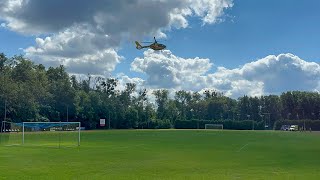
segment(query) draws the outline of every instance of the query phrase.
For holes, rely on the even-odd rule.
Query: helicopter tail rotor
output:
[[[140,50],[141,49],[144,47],[138,42],[136,41],[135,40],[136,48]]]

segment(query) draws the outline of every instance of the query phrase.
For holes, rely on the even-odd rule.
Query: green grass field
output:
[[[257,179],[320,179],[320,133],[300,132],[245,131],[166,130],[113,130],[111,131],[83,131],[81,135],[81,147],[62,148],[41,146],[42,147],[28,146],[0,146],[0,179],[130,179]]]

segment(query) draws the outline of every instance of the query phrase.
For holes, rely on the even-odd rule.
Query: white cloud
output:
[[[0,14],[0,18],[6,20],[10,28],[15,31],[27,33],[53,33],[58,32],[77,24],[85,24],[89,25],[97,32],[112,35],[119,35],[123,33],[140,34],[144,34],[152,32],[157,32],[158,29],[165,28],[171,25],[178,27],[187,27],[187,16],[197,16],[201,18],[204,23],[211,24],[217,22],[223,15],[224,9],[231,8],[233,4],[232,0],[125,0],[121,1],[107,0],[103,1],[99,0],[84,1],[68,0],[70,1],[60,0],[56,0],[52,2],[40,0],[2,0],[0,3],[1,7]]]
[[[67,71],[73,74],[80,74],[103,75],[109,75],[114,70],[116,66],[124,57],[119,56],[115,50],[111,49],[106,49],[102,51],[96,51],[92,54],[83,55],[71,58],[66,57],[46,56],[48,55],[27,54],[27,56],[34,60],[37,63],[46,64],[44,65],[55,67],[60,65],[64,65],[67,69]]]
[[[193,58],[195,59],[186,59],[175,56],[169,51],[155,53],[150,50],[145,52],[143,58],[136,58],[131,65],[131,69],[137,72],[145,73],[148,77],[145,84],[151,88],[171,88],[177,90],[183,89],[188,90],[199,91],[203,89],[210,88],[216,89],[222,92],[227,96],[236,98],[244,95],[257,96],[268,94],[278,94],[285,91],[295,90],[320,91],[320,66],[316,63],[303,60],[298,57],[291,54],[281,54],[277,56],[272,55],[244,65],[241,68],[229,69],[222,67],[218,67],[216,73],[208,74],[209,69],[213,66],[208,59]]]
[[[218,68],[218,71],[208,76],[210,80],[220,79],[223,83],[217,84],[215,87],[224,91],[228,96],[238,97],[245,94],[250,95],[279,94],[282,92],[296,90],[315,91],[319,91],[320,73],[320,67],[318,63],[305,61],[294,55],[290,54],[281,54],[277,56],[271,55],[266,57],[246,64],[239,68],[234,69]]]
[[[56,0],[52,1],[34,0],[2,0],[0,3],[0,17],[5,23],[6,27],[11,30],[29,35],[40,35],[35,41],[35,45],[25,49],[26,56],[31,59],[35,58],[37,62],[42,63],[47,66],[57,65],[61,64],[66,65],[70,73],[82,73],[105,74],[113,71],[122,58],[117,54],[121,41],[125,41],[139,39],[144,36],[151,36],[166,37],[165,31],[175,28],[184,28],[188,27],[188,17],[195,16],[200,17],[204,24],[212,24],[223,18],[223,10],[233,6],[232,0],[124,0],[120,1],[108,0],[103,1],[99,0],[84,1],[72,0]]]
[[[211,0],[199,0],[195,1],[193,0],[189,0],[191,4],[190,6],[193,11],[194,11],[196,15],[202,18],[203,24],[210,24],[218,22],[222,20],[220,17],[224,14],[223,11],[224,9],[231,8],[233,5],[233,1],[231,0],[222,0],[216,1],[213,4]]]
[[[145,84],[151,87],[171,88],[184,89],[192,89],[192,90],[197,88],[197,81],[203,81],[202,75],[206,73],[212,66],[212,63],[210,63],[209,59],[193,58],[195,59],[185,59],[174,55],[168,50],[157,52],[152,50],[148,50],[144,52],[144,58],[135,58],[131,65],[131,70],[138,72],[146,73],[149,76]]]
[[[218,71],[213,74],[208,75],[208,79],[213,80],[220,79],[222,83],[214,85],[216,88],[224,91],[228,95],[234,97],[238,97],[246,94],[251,96],[269,94],[279,94],[282,92],[295,90],[312,91],[319,91],[320,75],[320,67],[318,63],[305,61],[294,55],[290,54],[281,54],[277,56],[271,55],[266,57],[246,64],[239,68],[234,69],[218,68]]]
[[[39,63],[49,66],[57,66],[61,64],[67,67],[67,69],[70,73],[81,74],[103,75],[110,74],[114,70],[116,66],[124,57],[119,56],[116,50],[108,47],[112,46],[112,40],[107,36],[101,36],[91,32],[84,26],[77,27],[73,27],[57,34],[43,38],[36,38],[36,45],[25,49],[26,56]]]
[[[132,83],[136,84],[136,88],[137,90],[141,90],[144,89],[144,82],[146,81],[140,78],[131,78],[128,76],[122,73],[121,73],[116,76],[116,79],[117,77],[119,83],[118,84],[117,89],[120,90],[124,90],[126,86],[127,83]]]

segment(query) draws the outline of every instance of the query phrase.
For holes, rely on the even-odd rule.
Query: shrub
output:
[[[205,124],[223,124],[224,128],[225,129],[244,130],[251,130],[253,127],[253,122],[254,124],[254,129],[259,130],[265,129],[264,128],[264,121],[258,122],[250,120],[237,121],[231,120],[179,120],[175,122],[174,127],[177,129],[197,129],[199,125],[200,130],[205,128]]]
[[[153,120],[152,120],[141,122],[140,121],[137,128],[142,129],[168,129],[172,127],[172,125],[170,121],[166,119],[164,120],[155,119]]]

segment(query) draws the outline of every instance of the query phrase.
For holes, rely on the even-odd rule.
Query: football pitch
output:
[[[109,131],[82,131],[81,136],[81,147],[67,147],[5,146],[0,146],[0,179],[131,179],[161,179],[165,180],[170,179],[279,179],[318,179],[320,175],[320,133],[308,132],[286,132],[264,131],[192,130],[113,130]]]

